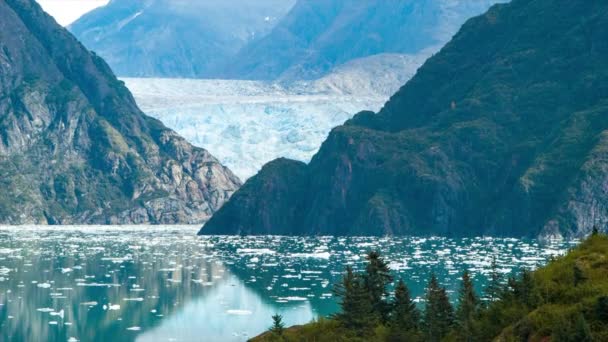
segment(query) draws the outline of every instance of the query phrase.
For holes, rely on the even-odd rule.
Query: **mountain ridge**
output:
[[[240,180],[203,149],[194,147],[158,121],[143,114],[122,82],[118,81],[104,61],[84,48],[71,34],[61,27],[32,0],[3,0],[0,4],[0,72],[0,169],[3,191],[0,195],[0,221],[10,224],[40,223],[45,224],[108,223],[203,223],[240,185]]]
[[[495,5],[484,15],[469,20],[446,46],[426,62],[412,79],[393,96],[379,113],[363,112],[334,130],[308,165],[298,167],[303,178],[287,189],[272,186],[281,183],[280,170],[273,170],[270,176],[263,171],[249,181],[201,230],[201,234],[254,234],[271,231],[276,234],[348,235],[435,234],[450,236],[486,234],[516,236],[572,237],[587,234],[595,224],[604,230],[608,222],[606,195],[606,125],[601,118],[608,108],[605,99],[608,94],[607,36],[608,6],[596,1],[584,3],[548,0],[515,0],[508,4]],[[298,216],[285,225],[280,215],[275,220],[261,221],[257,217],[274,217],[260,203],[274,196],[290,194],[294,189],[304,189],[282,201],[283,211],[290,212],[297,207]],[[260,179],[271,179],[262,186],[252,187]]]

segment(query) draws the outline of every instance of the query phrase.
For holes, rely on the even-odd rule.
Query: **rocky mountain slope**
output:
[[[469,20],[446,46],[423,65],[409,82],[395,94],[379,113],[363,112],[333,131],[309,164],[285,160],[271,162],[245,184],[232,198],[200,231],[205,234],[321,234],[333,235],[436,234],[446,235],[579,236],[589,232],[594,224],[604,230],[608,222],[608,137],[608,102],[608,3],[602,1],[514,0],[508,4],[494,6],[482,16]]]
[[[107,61],[117,75],[121,76],[142,77],[175,77],[208,78],[214,77],[218,66],[234,55],[245,45],[270,31],[278,21],[293,5],[293,0],[233,0],[227,1],[205,0],[114,0],[107,5],[87,14],[71,25],[70,29],[85,46],[94,51]]]
[[[88,51],[67,31],[61,27],[32,0],[1,0],[0,5],[0,189],[0,222],[12,224],[30,223],[57,224],[88,223],[191,223],[202,222],[221,206],[240,185],[240,180],[205,150],[194,147],[160,122],[143,114],[122,82],[118,81],[104,61]]]
[[[451,38],[465,20],[475,15],[481,14],[492,4],[503,0],[415,0],[393,1],[359,0],[355,2],[348,0],[299,0],[292,9],[273,29],[268,35],[245,46],[226,67],[226,75],[231,78],[242,79],[315,79],[325,75],[336,67],[350,61],[378,54],[401,54],[416,55],[428,49],[436,50]]]

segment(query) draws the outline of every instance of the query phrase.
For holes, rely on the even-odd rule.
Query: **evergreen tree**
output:
[[[497,301],[500,297],[501,292],[503,288],[501,281],[501,275],[498,271],[498,268],[495,257],[492,260],[490,277],[489,282],[486,288],[485,293],[488,298],[491,302]]]
[[[583,282],[587,279],[581,266],[575,263],[573,269],[574,286],[577,286]]]
[[[409,290],[403,281],[404,280],[399,280],[398,284],[395,289],[395,297],[392,306],[391,316],[390,317],[389,324],[392,334],[406,338],[407,335],[415,334],[419,328],[420,316],[415,304],[411,298]]]
[[[454,313],[445,289],[439,285],[438,281],[434,273],[433,273],[427,289],[426,298],[426,304],[424,316],[424,331],[426,341],[432,342],[439,341],[444,337],[445,337],[453,325],[454,319]]]
[[[591,330],[583,315],[579,313],[575,317],[569,317],[569,320],[565,320],[556,324],[556,328],[552,335],[552,341],[561,342],[589,342],[593,341]]]
[[[592,231],[592,235],[595,236],[599,234],[599,230],[597,226],[598,225],[594,225]]]
[[[587,322],[582,314],[579,314],[575,323],[572,337],[572,341],[583,342],[589,342],[593,341],[593,336],[592,338],[591,330]]]
[[[464,341],[473,341],[474,327],[474,322],[478,308],[478,300],[474,290],[473,284],[468,271],[464,271],[462,278],[462,284],[459,293],[459,304],[456,313],[456,317],[459,329],[458,329]]]
[[[387,287],[393,280],[388,264],[387,264],[377,251],[370,251],[366,257],[368,263],[366,267],[366,271],[363,277],[364,284],[369,294],[375,315],[377,315],[381,319],[383,323],[387,322],[390,306],[386,299],[388,296]]]
[[[361,277],[353,273],[351,266],[346,268],[346,272],[341,281],[334,289],[334,293],[340,300],[341,312],[335,315],[336,320],[344,327],[360,335],[362,335],[371,330],[378,323],[379,318],[375,313],[372,306],[368,292]]]
[[[278,314],[272,315],[273,325],[270,330],[273,333],[279,336],[282,336],[285,327],[282,316]]]
[[[602,296],[597,299],[597,301],[595,307],[595,312],[598,318],[605,323],[608,323],[608,296]]]
[[[509,284],[512,289],[513,287],[513,294],[517,300],[524,304],[529,308],[533,308],[538,305],[540,300],[531,271],[524,269],[521,275],[519,280],[511,280],[510,278]]]

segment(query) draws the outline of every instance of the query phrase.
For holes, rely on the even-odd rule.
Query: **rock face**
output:
[[[466,19],[484,12],[490,5],[505,0],[411,0],[389,1],[365,0],[299,0],[291,10],[268,35],[245,46],[226,68],[226,75],[231,78],[260,79],[315,79],[325,75],[334,68],[349,61],[382,53],[416,55],[429,49],[434,50],[448,41]]]
[[[122,82],[118,81],[103,60],[85,49],[70,33],[58,25],[32,0],[1,0],[0,5],[0,189],[0,222],[10,224],[37,223],[46,224],[113,223],[190,223],[203,222],[224,203],[239,186],[241,181],[205,150],[194,147],[158,121],[143,114]]]
[[[107,61],[117,75],[121,76],[140,77],[153,77],[208,78],[216,77],[219,66],[232,57],[246,44],[268,33],[285,13],[293,6],[294,0],[230,0],[226,1],[210,0],[113,0],[108,5],[87,14],[70,26],[70,30],[85,46],[94,51]]]
[[[459,32],[440,52],[429,59],[400,91],[396,93],[379,113],[363,112],[334,130],[308,165],[283,161],[272,163],[249,181],[232,198],[200,231],[204,234],[316,234],[363,235],[408,234],[542,236],[580,236],[589,232],[594,224],[604,230],[608,224],[608,49],[608,3],[602,1],[514,0],[509,4],[493,6],[486,14],[468,21]]]

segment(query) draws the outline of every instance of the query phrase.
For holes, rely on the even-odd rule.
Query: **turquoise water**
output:
[[[396,276],[403,278],[419,301],[431,271],[435,271],[453,296],[458,287],[458,277],[465,268],[471,271],[479,291],[486,281],[492,259],[496,258],[502,273],[509,274],[524,267],[533,268],[570,248],[577,241],[541,243],[531,240],[484,238],[462,239],[432,238],[400,238],[196,237],[197,227],[156,226],[152,227],[0,227],[0,340],[7,341],[243,341],[269,328],[272,314],[280,313],[288,325],[305,323],[318,316],[332,314],[338,308],[330,290],[347,264],[359,269],[364,267],[364,253],[375,248],[384,254]]]

